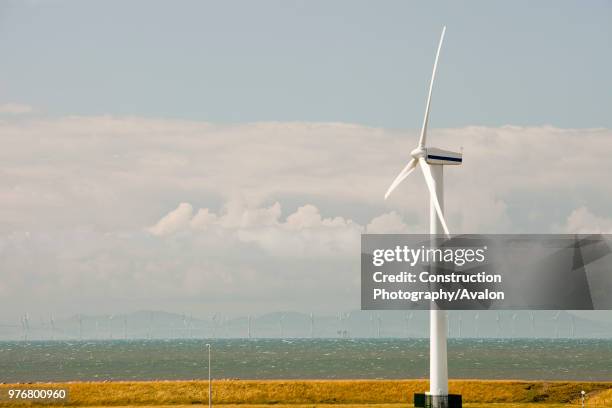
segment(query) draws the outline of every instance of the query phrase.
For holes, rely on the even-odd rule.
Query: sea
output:
[[[207,343],[211,345],[211,371],[213,379],[403,379],[424,378],[428,377],[428,339],[173,339],[163,340],[45,341],[0,341],[0,382],[8,383],[21,382],[133,380],[177,380],[206,379],[208,375]],[[612,339],[448,339],[449,378],[458,379],[498,379],[612,381]]]

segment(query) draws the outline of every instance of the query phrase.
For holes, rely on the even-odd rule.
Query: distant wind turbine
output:
[[[375,335],[375,331],[374,314],[372,313],[371,312],[369,317],[370,323],[370,335],[373,337]]]
[[[405,315],[405,335],[407,338],[410,337],[411,322],[412,314],[413,313],[411,313]]]
[[[21,322],[22,324],[23,340],[28,342],[30,329],[29,317],[28,313],[26,312],[22,317]]]
[[[127,315],[124,315],[123,321],[124,331],[124,339],[127,340],[128,336],[128,322]]]
[[[345,333],[344,333],[346,338],[350,338],[350,324],[351,312],[347,312],[345,316],[345,326],[344,324],[345,329]]]
[[[55,340],[55,322],[53,316],[54,315],[50,315],[50,324],[51,336],[51,340]]]
[[[247,335],[248,339],[251,339],[252,337],[252,327],[251,329],[252,321],[252,317],[250,314],[247,319]]]
[[[151,310],[149,313],[148,336],[147,334],[147,336],[150,341],[152,338],[153,317],[153,313]]]
[[[113,321],[114,315],[110,315],[109,318],[109,337],[112,341],[113,337]]]
[[[314,315],[311,311],[310,316],[310,337],[311,339],[314,338]]]
[[[555,338],[559,338],[560,333],[559,326],[559,322],[558,320],[560,315],[560,311],[557,311],[557,312],[553,317],[552,319],[554,323],[555,329]]]
[[[412,329],[412,321],[414,316],[413,312],[410,312],[408,317],[410,329]],[[414,337],[414,334],[413,335]]]
[[[218,315],[217,313],[214,313],[211,318],[212,338],[215,339],[216,337],[216,331],[217,327]]]

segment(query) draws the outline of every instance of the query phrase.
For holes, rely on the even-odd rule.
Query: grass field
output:
[[[412,405],[402,404],[295,404],[287,405],[283,404],[271,405],[258,405],[243,404],[239,405],[215,405],[215,407],[226,408],[318,408],[403,408],[412,407]],[[506,404],[502,403],[486,404],[485,403],[477,404],[473,403],[463,404],[464,408],[557,408],[578,408],[582,406],[578,404],[571,405],[567,404],[527,403],[514,403]],[[146,405],[118,406],[115,408],[130,408],[134,407],[143,408],[192,408],[200,405]],[[589,405],[589,407],[596,408],[606,408],[610,406],[596,405]],[[106,406],[99,406],[97,407],[86,407],[89,408],[101,408]],[[202,405],[207,408],[207,404]]]
[[[318,407],[324,408],[333,405],[340,405],[344,408],[359,408],[363,407],[392,408],[412,406],[413,393],[426,391],[429,383],[424,380],[218,380],[213,382],[213,403],[228,408],[262,407],[272,405],[276,408],[287,407],[295,408]],[[456,380],[450,382],[450,392],[461,394],[466,408],[494,407],[503,408],[549,408],[579,404],[580,390],[587,391],[587,407],[612,406],[612,382],[510,381]],[[93,382],[18,384],[0,384],[0,391],[4,396],[10,388],[67,388],[69,393],[68,406],[100,406],[181,406],[206,405],[208,400],[208,385],[206,381],[152,381],[148,382]],[[40,405],[27,401],[8,401],[4,398],[0,406],[25,406]]]

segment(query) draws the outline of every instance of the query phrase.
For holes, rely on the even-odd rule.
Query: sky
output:
[[[359,308],[359,242],[361,232],[426,232],[428,207],[423,179],[417,171],[386,201],[382,200],[387,187],[406,162],[418,137],[435,50],[442,25],[448,25],[433,100],[429,139],[438,147],[464,150],[465,164],[445,171],[447,219],[452,233],[535,233],[612,232],[612,166],[611,81],[612,7],[609,2],[467,3],[272,1],[214,2],[2,1],[0,7],[0,178],[0,320],[17,321],[20,314],[118,313],[154,309],[205,316],[218,312],[234,315],[275,311],[331,313]]]
[[[0,94],[4,100],[25,103],[51,115],[110,114],[202,120],[218,123],[269,121],[337,121],[389,128],[416,128],[420,122],[437,40],[443,24],[449,27],[441,61],[432,120],[439,127],[522,125],[549,125],[561,127],[611,127],[612,81],[611,77],[612,3],[603,0],[584,3],[576,1],[451,2],[373,1],[180,1],[109,1],[1,0],[0,5],[0,50],[4,58],[0,67]]]

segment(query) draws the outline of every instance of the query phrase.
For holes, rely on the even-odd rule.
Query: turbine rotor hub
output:
[[[417,160],[421,158],[425,158],[426,156],[426,152],[425,148],[421,147],[418,147],[413,150],[412,149],[411,155],[413,158]]]

